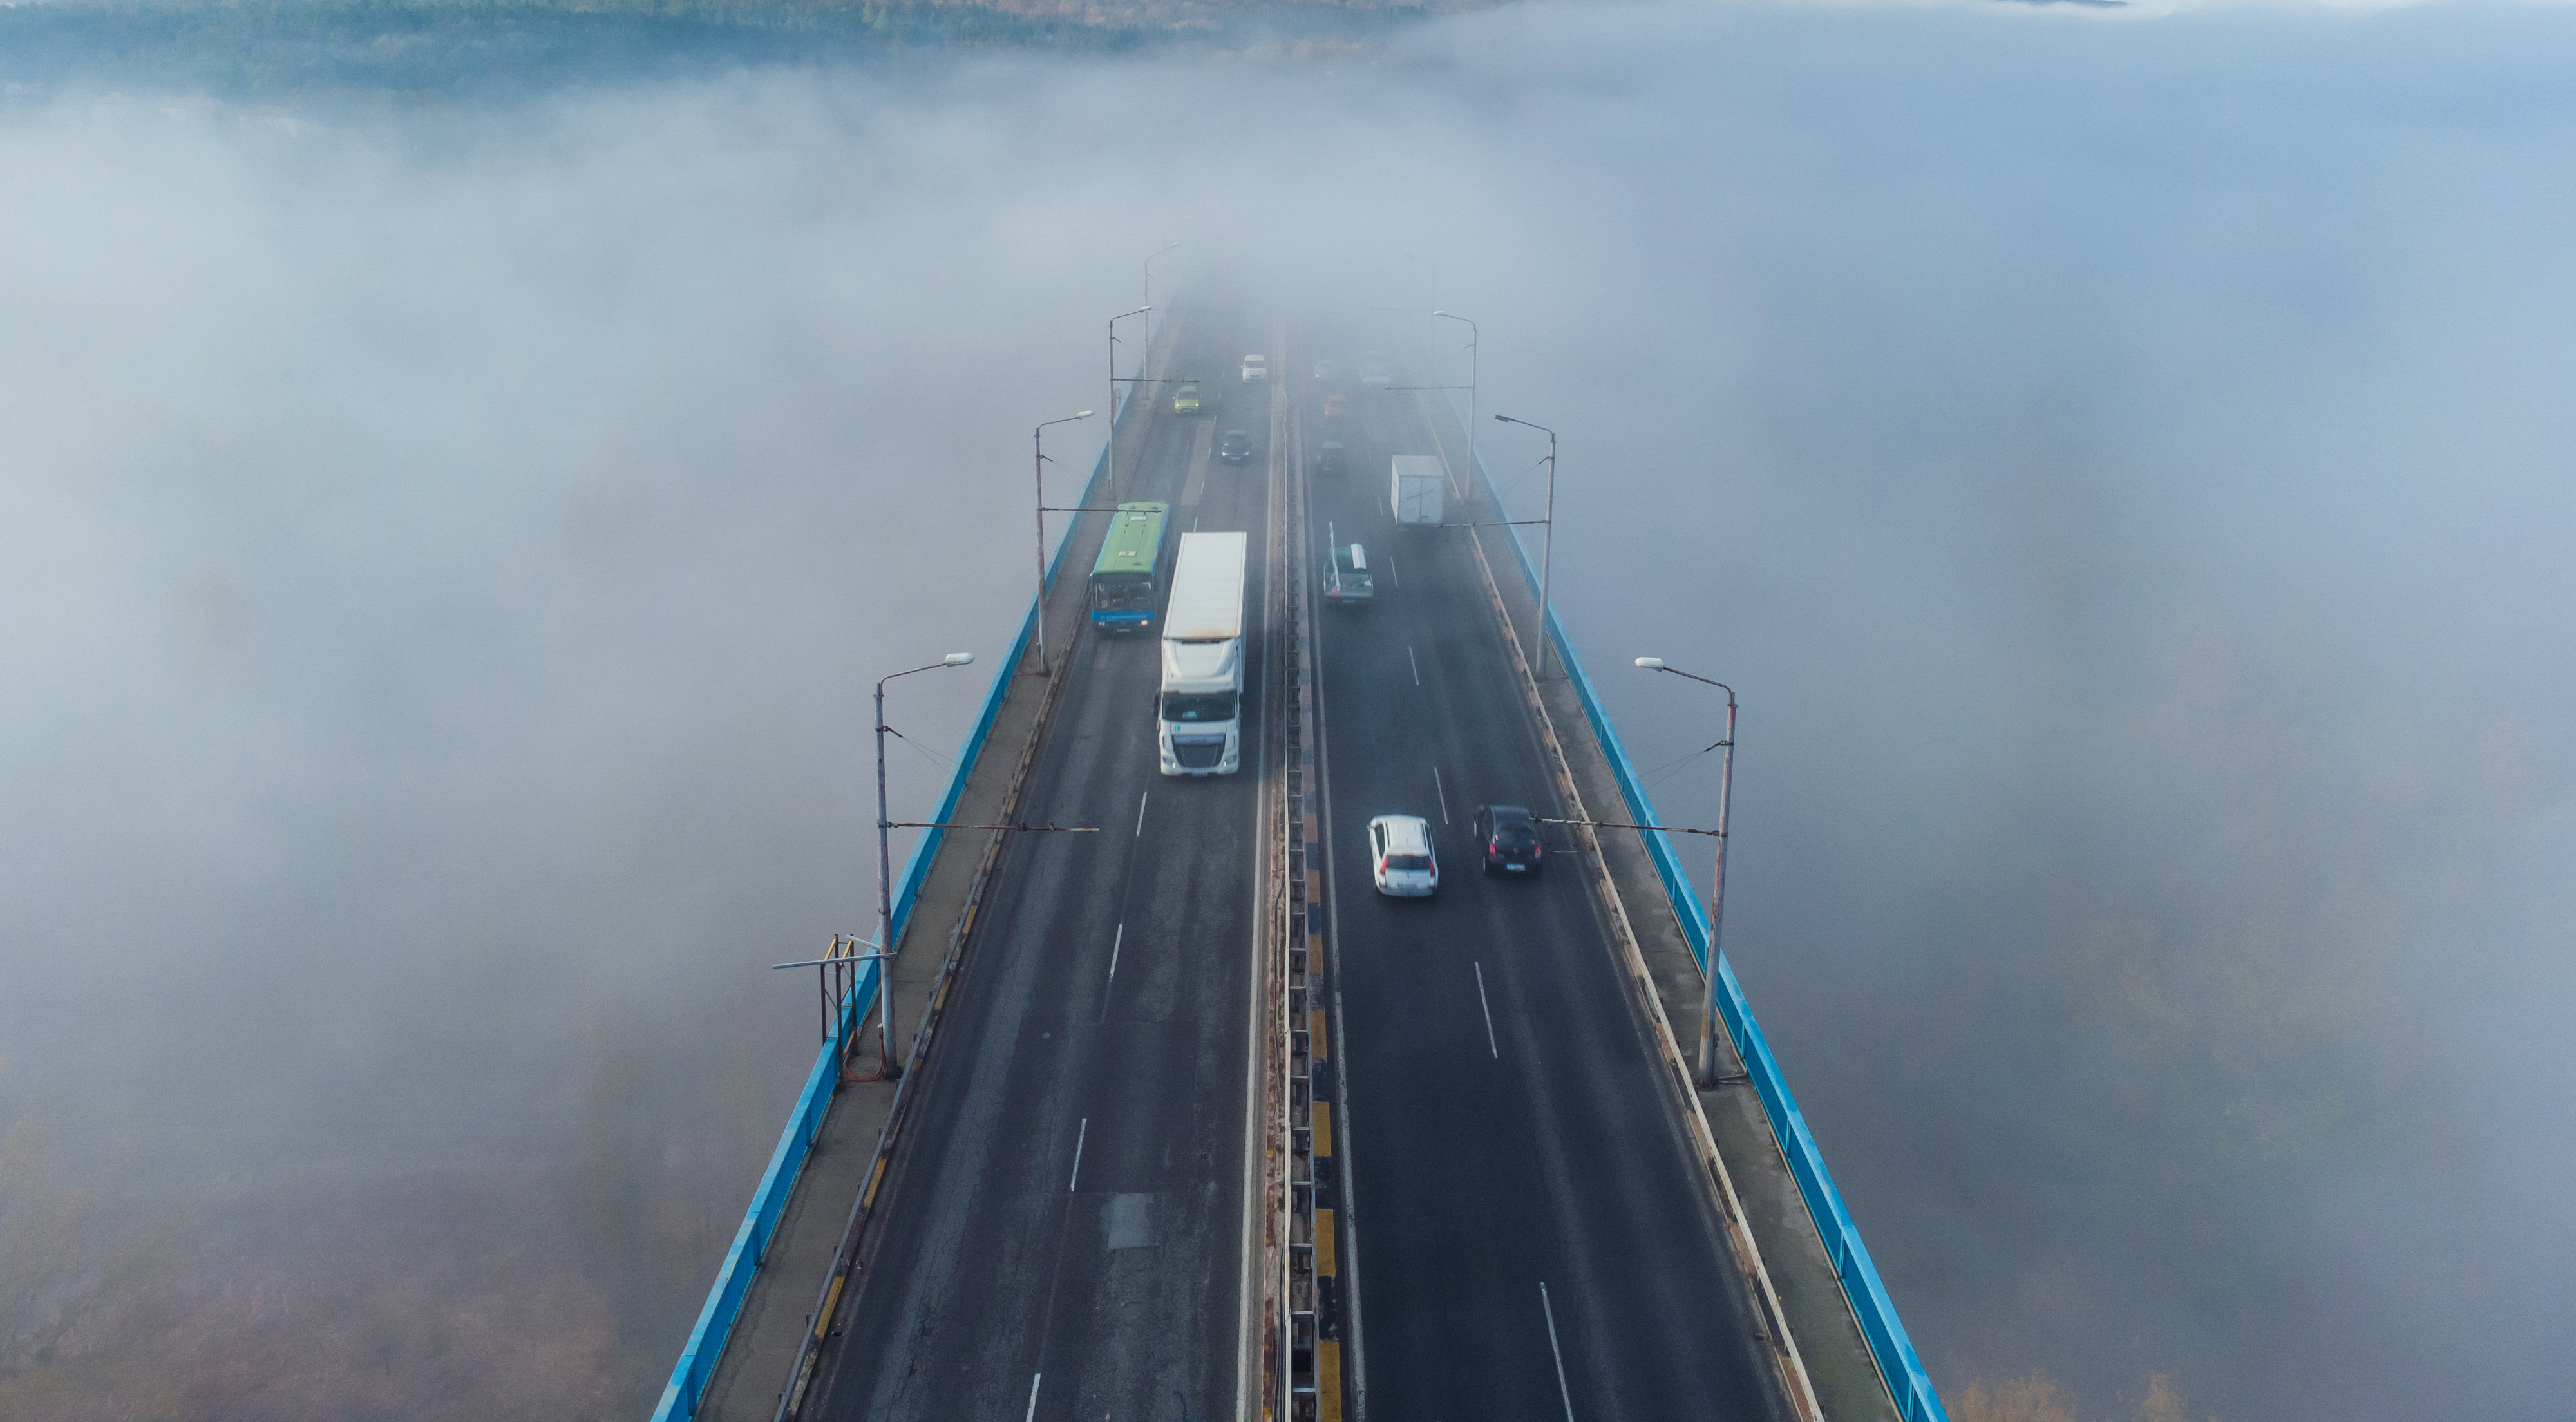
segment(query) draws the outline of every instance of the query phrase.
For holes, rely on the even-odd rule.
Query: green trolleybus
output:
[[[1089,580],[1093,624],[1117,630],[1135,630],[1151,625],[1162,588],[1162,566],[1169,506],[1158,503],[1123,503],[1118,506]]]

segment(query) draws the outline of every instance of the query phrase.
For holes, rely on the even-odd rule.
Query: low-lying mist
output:
[[[1102,403],[1102,322],[1138,302],[1141,256],[1179,238],[1155,285],[1363,271],[1322,301],[1457,310],[1482,323],[1480,404],[1562,432],[1555,594],[1669,820],[1713,821],[1718,701],[1627,666],[1640,653],[1732,682],[1744,696],[1727,943],[1917,1341],[1963,1417],[2009,1380],[2044,1370],[2087,1418],[2171,1405],[2227,1419],[2544,1416],[2572,1386],[2576,1050],[2568,1039],[2576,694],[2570,197],[2547,180],[2576,120],[2552,69],[2576,17],[2509,9],[2119,16],[2054,8],[1575,6],[1443,20],[1340,65],[991,57],[900,73],[785,70],[344,121],[131,96],[0,121],[0,1415],[133,1418],[637,1416],[658,1389],[815,1046],[810,981],[765,967],[871,925],[869,683],[956,649],[983,660],[891,691],[896,805],[926,806],[1028,596],[1028,426]],[[1495,477],[1534,512],[1544,448],[1484,420]],[[1097,454],[1099,420],[1050,432],[1064,494]],[[1423,373],[1464,379],[1453,323],[1438,323]]]

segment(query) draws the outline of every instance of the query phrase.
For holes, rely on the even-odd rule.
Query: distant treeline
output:
[[[65,95],[127,91],[188,92],[235,99],[281,99],[327,91],[429,95],[699,72],[774,63],[848,62],[946,49],[1020,47],[1107,52],[1135,49],[1170,31],[1056,16],[1021,14],[979,5],[798,0],[749,4],[712,0],[221,0],[54,0],[0,8],[0,104],[21,107]]]

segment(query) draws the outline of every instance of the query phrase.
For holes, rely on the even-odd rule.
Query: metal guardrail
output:
[[[1755,1088],[1899,1414],[1907,1422],[1948,1422],[1946,1411],[1904,1327],[1724,953],[1717,960],[1719,1012]],[[1641,824],[1661,823],[1555,609],[1545,611],[1547,630],[1634,818]],[[1667,834],[1650,831],[1643,836],[1693,954],[1706,973],[1710,923]],[[1516,526],[1509,540],[1535,599],[1541,580]],[[1499,490],[1478,455],[1473,470],[1499,508]]]
[[[837,1086],[840,1048],[874,1004],[882,960],[863,968],[791,1114],[694,1327],[652,1415],[652,1422],[687,1422],[694,1418],[776,1227],[824,1121]],[[971,774],[1044,613],[1043,601],[1035,596],[1008,656],[998,662],[990,689],[956,759],[957,769],[930,820],[952,820]],[[946,831],[932,827],[915,844],[899,882],[887,942],[900,944],[914,904]],[[1045,585],[1052,589],[1073,539],[1069,528],[1050,558]],[[1088,504],[1107,467],[1107,443],[1077,503]],[[1111,439],[1135,397],[1120,402],[1111,424]]]

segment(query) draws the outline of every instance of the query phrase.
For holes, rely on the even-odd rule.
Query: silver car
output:
[[[1412,815],[1383,815],[1369,822],[1373,882],[1380,893],[1396,897],[1430,897],[1438,889],[1439,873],[1427,821]]]

